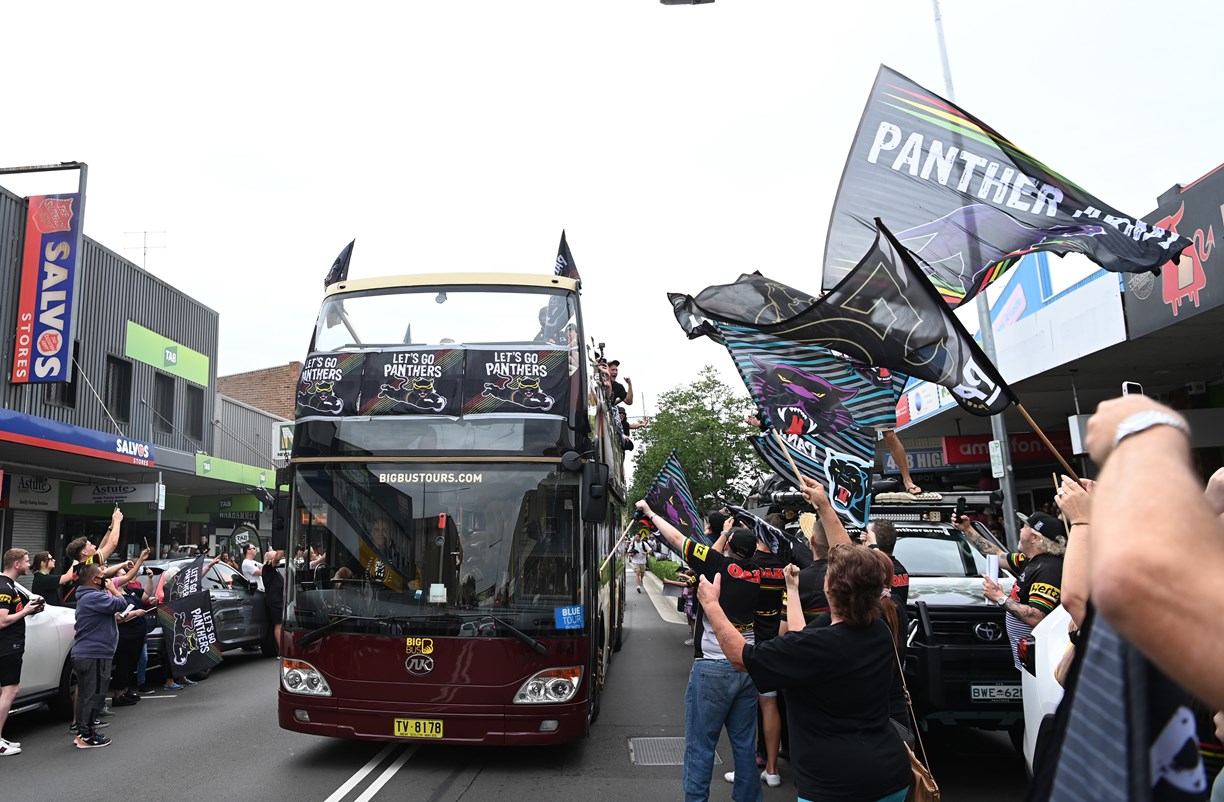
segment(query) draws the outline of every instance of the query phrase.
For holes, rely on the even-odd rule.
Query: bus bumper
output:
[[[349,701],[342,705],[335,700],[290,694],[282,690],[279,699],[279,724],[283,729],[321,736],[375,741],[488,745],[539,745],[565,743],[587,735],[587,704],[585,700],[559,705],[501,706],[476,706],[450,705],[445,711],[418,706],[412,708],[388,703]],[[395,719],[411,719],[442,722],[442,737],[396,736]]]

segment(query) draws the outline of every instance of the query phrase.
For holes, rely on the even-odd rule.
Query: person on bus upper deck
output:
[[[750,678],[730,664],[713,632],[704,624],[704,616],[699,612],[695,630],[695,659],[691,670],[685,697],[685,757],[683,769],[683,786],[686,802],[708,800],[716,744],[725,725],[734,757],[734,783],[732,797],[739,802],[761,802],[762,794],[756,763],[756,725],[758,693]],[[722,608],[733,626],[750,644],[754,637],[754,613],[758,605],[760,570],[751,563],[758,538],[748,529],[732,528],[727,541],[732,556],[726,557],[712,548],[685,537],[671,524],[653,511],[644,499],[635,505],[652,523],[671,548],[681,554],[692,569],[707,580],[722,576]]]
[[[618,404],[622,403],[627,406],[632,405],[634,400],[634,395],[632,382],[630,378],[626,376],[624,385],[617,381],[619,372],[620,360],[612,360],[607,363],[613,394],[613,403]]]

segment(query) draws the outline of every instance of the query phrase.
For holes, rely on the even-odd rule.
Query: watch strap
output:
[[[1164,425],[1171,426],[1189,437],[1190,433],[1189,428],[1181,419],[1157,410],[1145,410],[1129,416],[1119,423],[1116,430],[1114,444],[1115,449],[1126,438],[1154,427]]]

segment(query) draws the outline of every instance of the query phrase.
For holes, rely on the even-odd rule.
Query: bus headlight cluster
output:
[[[322,673],[310,664],[304,661],[288,659],[282,659],[281,664],[282,671],[281,682],[283,688],[290,693],[318,696],[331,696],[332,692]]]
[[[515,695],[514,704],[544,704],[568,702],[577,694],[583,669],[577,666],[572,667],[554,668],[540,671],[524,682]]]

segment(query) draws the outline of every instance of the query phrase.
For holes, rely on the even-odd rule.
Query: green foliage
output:
[[[651,556],[648,560],[648,567],[651,572],[662,580],[666,580],[675,579],[678,571],[682,565],[674,561],[657,559]]]
[[[705,366],[694,383],[664,392],[659,399],[659,413],[652,417],[650,426],[636,431],[637,458],[629,498],[633,501],[644,498],[673,448],[677,451],[681,464],[699,508],[704,511],[714,508],[714,494],[721,493],[732,498],[743,495],[749,490],[762,468],[748,438],[754,433],[742,420],[754,410],[751,400],[742,388],[733,389],[720,380],[713,366]]]

